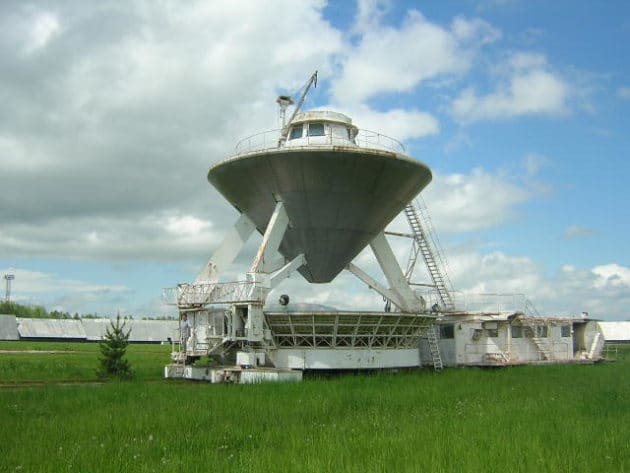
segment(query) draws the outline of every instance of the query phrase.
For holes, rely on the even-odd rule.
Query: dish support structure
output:
[[[241,215],[195,281],[165,290],[165,301],[178,307],[180,315],[180,344],[172,355],[173,363],[165,367],[165,376],[208,380],[214,382],[228,381],[251,382],[266,380],[300,380],[304,370],[415,368],[421,365],[419,346],[420,338],[434,335],[433,324],[437,314],[427,310],[425,300],[413,290],[399,265],[383,231],[378,233],[370,245],[389,287],[382,284],[352,262],[345,268],[395,306],[395,312],[264,312],[263,307],[270,291],[306,263],[305,255],[300,254],[288,262],[277,250],[290,223],[282,201],[277,203],[257,252],[244,281],[220,283],[217,276],[233,262],[256,229],[255,225],[245,214]],[[199,365],[203,356],[206,365]]]

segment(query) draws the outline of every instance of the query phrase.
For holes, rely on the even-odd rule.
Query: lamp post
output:
[[[13,274],[4,274],[5,284],[5,302],[10,304],[11,286],[11,281],[15,279],[15,275]]]

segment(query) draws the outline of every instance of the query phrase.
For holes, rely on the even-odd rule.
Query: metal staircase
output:
[[[531,300],[527,299],[525,299],[524,304],[524,309],[526,314],[530,316],[540,317],[540,313],[539,312],[534,305]]]
[[[435,371],[441,371],[443,368],[443,363],[442,361],[438,343],[438,338],[435,325],[431,325],[426,331],[426,335],[433,365]]]
[[[548,336],[540,336],[543,334],[538,330],[541,328],[538,324],[527,321],[523,321],[522,323],[524,331],[523,334],[532,341],[538,352],[542,361],[552,361],[554,358],[553,343],[549,341]]]
[[[442,256],[425,206],[419,197],[415,204],[411,202],[405,207],[404,211],[413,233],[413,245],[406,272],[406,276],[409,281],[416,264],[419,252],[421,253],[430,276],[434,285],[439,301],[441,307],[443,311],[453,311],[455,307],[451,294],[452,290],[450,281],[445,270],[445,260]]]
[[[532,340],[537,348],[543,360],[550,361],[554,358],[553,354],[553,350],[549,343],[547,339],[538,337],[533,337]]]

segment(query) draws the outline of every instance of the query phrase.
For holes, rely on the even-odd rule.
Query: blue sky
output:
[[[440,2],[314,1],[274,1],[266,3],[244,0],[237,9],[232,2],[100,2],[98,7],[60,2],[4,2],[0,7],[0,95],[5,105],[0,114],[0,273],[14,272],[14,300],[81,313],[159,315],[173,311],[160,303],[161,288],[192,280],[236,217],[232,208],[206,183],[207,167],[230,154],[237,139],[278,125],[274,101],[279,91],[296,90],[315,69],[320,71],[318,88],[309,95],[306,107],[331,108],[350,114],[358,127],[382,131],[405,142],[409,154],[431,166],[435,176],[424,195],[451,266],[451,278],[458,292],[469,295],[479,292],[526,293],[542,312],[556,315],[579,314],[583,309],[603,319],[627,319],[630,300],[628,176],[630,89],[630,5],[626,2],[489,0]],[[293,278],[284,287],[296,301],[376,309],[381,300],[347,275],[330,285],[310,287]],[[257,242],[252,242],[226,278],[235,278],[244,270]],[[366,252],[357,259],[374,274],[379,270]],[[405,248],[397,241],[396,251],[404,259]]]

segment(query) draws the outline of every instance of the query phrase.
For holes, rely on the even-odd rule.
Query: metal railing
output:
[[[166,304],[182,306],[196,306],[208,304],[223,304],[241,302],[254,302],[263,300],[264,296],[264,290],[253,282],[243,281],[236,282],[192,284],[181,284],[174,288],[166,288],[163,292],[163,299]]]
[[[281,129],[275,129],[258,133],[242,139],[237,143],[233,157],[254,152],[282,148],[295,148],[305,146],[330,146],[332,145],[357,147],[361,148],[383,150],[398,153],[405,153],[405,148],[403,144],[397,140],[388,136],[374,131],[359,129],[357,135],[352,139],[333,134],[330,129],[326,130],[326,134],[322,136],[308,136],[287,141],[284,145],[280,146],[280,137]]]
[[[502,313],[510,313],[521,312],[529,316],[537,316],[526,311],[526,296],[521,293],[465,293],[458,291],[454,291],[450,293],[457,311],[469,312]],[[431,307],[436,303],[440,303],[439,294],[435,286],[423,291],[419,289],[415,291],[424,298],[427,303],[427,307]],[[412,286],[424,286],[415,284]]]

